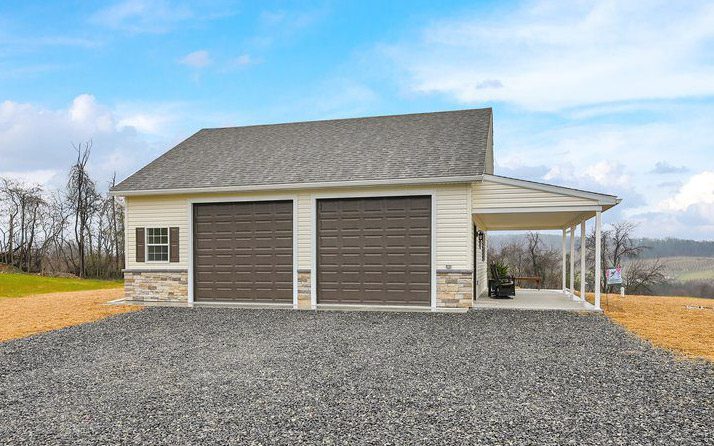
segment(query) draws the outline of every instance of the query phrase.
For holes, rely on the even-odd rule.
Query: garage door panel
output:
[[[292,201],[275,201],[271,202],[251,202],[198,204],[194,205],[194,296],[196,300],[224,300],[250,302],[292,302],[293,288],[293,229]]]
[[[374,198],[319,200],[317,209],[318,249],[317,295],[319,303],[344,303],[375,305],[429,305],[431,286],[431,197],[387,197]]]

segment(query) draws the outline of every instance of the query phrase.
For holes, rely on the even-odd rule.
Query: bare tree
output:
[[[623,275],[624,285],[629,293],[638,294],[651,294],[653,291],[653,287],[663,283],[666,279],[665,274],[665,266],[659,258],[652,261],[645,261],[639,258],[635,259],[627,263],[623,270]]]
[[[550,288],[558,287],[560,258],[558,252],[547,247],[538,232],[528,232],[523,240],[513,240],[498,248],[494,245],[489,246],[489,259],[493,262],[507,265],[511,274],[518,276],[534,276],[540,278],[542,286]]]
[[[637,226],[631,222],[623,221],[614,223],[607,229],[602,231],[601,260],[603,268],[602,276],[596,280],[600,280],[602,289],[608,290],[605,274],[607,268],[629,265],[628,269],[623,267],[623,283],[630,292],[651,292],[651,288],[664,279],[664,267],[658,259],[654,262],[639,262],[641,254],[650,248],[640,243],[632,236]],[[595,245],[595,233],[593,229],[586,239],[587,255],[588,261],[594,261]],[[590,272],[590,276],[593,280],[588,282],[594,283],[594,273]]]
[[[116,267],[117,271],[121,271],[123,267],[123,263],[124,259],[122,254],[123,240],[123,208],[120,203],[118,203],[115,196],[111,194],[111,211],[112,231],[113,243],[115,251],[114,253],[116,262]],[[110,189],[116,185],[116,172],[114,172],[111,183]],[[119,231],[121,226],[121,234]]]
[[[17,216],[20,212],[20,208],[16,197],[19,184],[15,181],[4,178],[2,180],[2,201],[6,209],[8,219],[7,242],[7,250],[4,257],[7,264],[14,264],[14,254],[15,248],[14,243],[16,222]]]
[[[45,204],[42,197],[43,191],[39,185],[26,185],[16,180],[2,179],[1,197],[8,216],[7,245],[7,250],[4,256],[7,263],[30,272],[33,268],[33,251],[40,207]]]
[[[74,146],[76,159],[70,170],[65,190],[47,194],[39,185],[30,185],[18,180],[0,178],[0,262],[9,263],[25,271],[58,274],[70,273],[84,277],[90,276],[103,278],[120,277],[124,254],[124,210],[121,202],[112,196],[99,193],[87,169],[92,146],[90,141]]]
[[[86,246],[87,236],[91,237],[90,230],[90,220],[95,209],[98,196],[95,184],[87,172],[87,165],[92,147],[92,140],[74,146],[77,156],[75,164],[71,167],[67,187],[68,200],[71,208],[74,213],[74,232],[77,249],[78,260],[77,275],[81,277],[86,277]]]

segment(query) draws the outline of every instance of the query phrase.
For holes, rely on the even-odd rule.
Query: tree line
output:
[[[96,181],[90,175],[87,168],[92,148],[92,141],[73,146],[77,156],[69,170],[64,188],[50,191],[40,185],[14,179],[0,177],[0,262],[14,267],[24,272],[54,275],[73,275],[83,278],[119,278],[124,265],[124,208],[117,198],[99,191]],[[116,184],[114,175],[109,186]]]
[[[643,253],[643,257],[649,258],[660,257],[690,256],[697,257],[714,257],[714,241],[704,241],[686,240],[673,238],[657,239],[644,238],[639,240],[640,243],[650,248]]]

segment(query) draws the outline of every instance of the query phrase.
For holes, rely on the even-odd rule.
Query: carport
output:
[[[483,181],[474,185],[472,214],[474,226],[480,231],[555,230],[562,230],[562,290],[516,291],[524,298],[496,303],[476,299],[475,306],[520,307],[537,307],[544,308],[549,306],[560,307],[554,309],[569,309],[568,301],[579,302],[585,309],[590,305],[585,300],[585,282],[581,280],[579,296],[575,294],[575,246],[576,230],[579,225],[581,242],[579,270],[583,278],[587,270],[585,254],[586,225],[589,220],[594,219],[596,240],[596,249],[594,267],[595,277],[600,277],[602,273],[601,256],[601,235],[602,213],[619,203],[620,199],[614,196],[541,183],[492,175],[485,175]],[[594,308],[600,310],[600,280],[594,283]],[[567,254],[570,249],[570,261],[567,265]],[[571,273],[567,284],[568,271]]]

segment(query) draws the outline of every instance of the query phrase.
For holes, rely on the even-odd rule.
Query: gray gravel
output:
[[[153,308],[0,345],[0,444],[294,444],[298,443],[397,444],[714,444],[714,367],[709,362],[682,360],[638,340],[599,315],[558,312],[487,310],[465,314],[300,312],[258,310]]]

